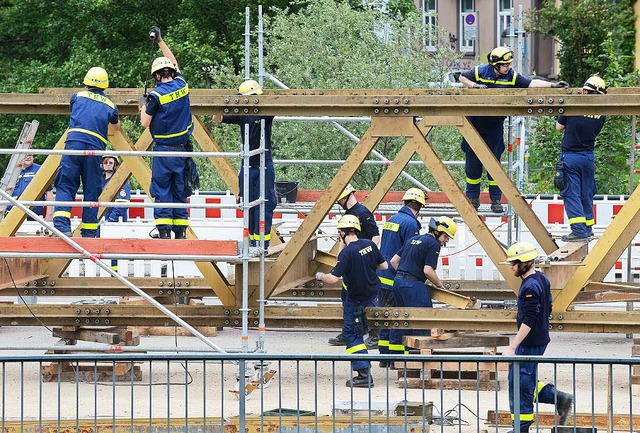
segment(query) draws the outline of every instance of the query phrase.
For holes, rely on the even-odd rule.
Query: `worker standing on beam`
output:
[[[159,27],[152,27],[151,32],[164,56],[154,59],[150,71],[157,84],[156,88],[147,95],[142,95],[140,107],[141,124],[145,128],[149,127],[154,142],[154,150],[160,152],[193,150],[190,140],[193,130],[192,114],[190,108],[189,87],[179,68],[176,58],[163,39]],[[187,198],[190,193],[187,183],[189,158],[181,157],[153,157],[150,193],[157,203],[187,203]],[[154,208],[155,223],[160,239],[170,239],[172,230],[176,239],[185,239],[188,225],[188,212],[186,208]]]
[[[108,123],[115,125],[116,130],[121,129],[117,106],[103,92],[109,85],[109,79],[106,70],[100,67],[92,67],[85,76],[83,82],[87,90],[72,94],[70,101],[71,115],[65,145],[65,150],[81,150],[86,151],[105,150],[108,139]],[[55,201],[75,201],[77,192],[82,181],[85,202],[97,202],[102,191],[101,160],[100,156],[70,155],[62,155],[55,182],[56,186]],[[98,207],[84,207],[82,212],[81,237],[98,237]],[[54,227],[70,237],[72,233],[70,224],[71,208],[67,206],[56,206],[53,215]]]
[[[242,145],[245,141],[245,125],[249,124],[249,151],[260,149],[262,130],[262,121],[264,120],[265,173],[265,214],[264,229],[265,249],[269,248],[271,237],[271,231],[273,216],[277,201],[275,191],[275,171],[273,162],[272,141],[272,127],[274,116],[258,116],[217,115],[213,116],[214,122],[239,125]],[[248,203],[257,200],[260,196],[260,154],[249,157],[249,192]],[[258,246],[260,241],[260,209],[257,205],[249,209],[249,237],[252,246]],[[238,94],[247,96],[252,95],[261,95],[264,91],[256,80],[246,80],[238,87]],[[239,175],[239,196],[243,195],[244,177],[244,168],[242,163]]]
[[[565,132],[561,144],[561,153],[560,158],[563,162],[564,186],[561,190],[562,197],[571,228],[571,233],[561,238],[565,242],[588,242],[593,233],[592,228],[594,224],[593,198],[597,192],[597,188],[595,180],[595,163],[594,150],[596,138],[602,129],[607,116],[598,115],[566,116],[560,115],[556,123],[556,129]],[[605,81],[595,74],[587,80],[583,86],[584,93],[605,95],[608,91]]]
[[[319,272],[315,275],[317,280],[330,284],[335,284],[342,278],[347,293],[343,300],[343,335],[346,341],[346,348],[347,354],[364,354],[368,353],[363,337],[367,329],[365,308],[374,305],[373,301],[378,292],[380,284],[376,271],[387,269],[388,265],[375,243],[368,239],[364,239],[357,237],[361,231],[360,221],[353,215],[344,215],[337,224],[338,232],[344,247],[339,253],[336,265],[329,275]],[[370,369],[371,365],[369,361],[359,360],[352,362],[352,368],[358,375],[346,381],[346,387],[374,387]]]
[[[16,182],[15,187],[7,186],[7,192],[11,192],[13,198],[18,199],[22,194],[38,171],[40,169],[41,165],[34,163],[33,154],[26,154],[23,160],[18,163],[18,167],[20,167],[21,171]],[[40,216],[45,216],[45,221],[52,221],[53,217],[53,205],[48,205],[46,215],[45,215],[43,206],[32,207],[32,211]],[[49,185],[43,197],[39,200],[52,202],[54,198],[51,185]],[[6,210],[8,212],[11,210],[12,206],[8,206]],[[32,220],[31,216],[26,219]]]
[[[427,279],[438,288],[444,288],[443,284],[437,275],[436,270],[441,247],[446,245],[448,241],[454,238],[457,230],[457,225],[451,218],[445,216],[430,218],[428,234],[415,236],[410,239],[399,249],[390,262],[391,266],[397,270],[393,285],[395,305],[397,308],[408,307],[414,307],[433,308],[432,300],[429,287],[425,285]],[[389,354],[405,354],[406,352],[403,340],[403,335],[430,335],[430,330],[414,330],[392,329],[389,336]]]
[[[421,209],[426,203],[426,194],[419,188],[409,188],[402,198],[404,205],[399,211],[383,224],[380,248],[381,253],[388,263],[410,238],[419,235],[421,225],[417,218]],[[390,265],[387,270],[379,270],[378,275],[381,283],[381,287],[378,297],[378,306],[388,308],[395,307],[395,301],[393,287],[396,270]],[[389,329],[385,328],[380,330],[378,346],[380,354],[389,354]],[[389,361],[380,361],[380,368],[390,366]]]
[[[358,201],[355,194],[357,190],[349,183],[335,201],[345,210],[345,215],[352,215],[358,218],[361,228],[358,233],[358,238],[371,240],[378,246],[380,242],[380,234],[373,213]],[[365,343],[369,349],[374,349],[378,347],[379,339],[379,331],[376,329],[371,331]],[[345,346],[346,340],[342,333],[329,339],[328,344],[334,346]],[[340,295],[343,302],[346,295],[344,287]],[[341,243],[340,248],[344,247]]]
[[[550,88],[560,88],[569,87],[565,81],[553,82],[537,79],[531,79],[519,74],[510,67],[514,59],[513,51],[506,47],[499,46],[493,49],[487,56],[488,64],[479,65],[461,74],[459,81],[469,88],[483,89],[490,88]],[[500,161],[505,148],[504,137],[504,116],[470,116],[468,119],[483,139],[497,160]],[[464,137],[461,146],[466,156],[465,166],[466,180],[466,196],[477,210],[480,205],[480,188],[483,168],[482,164]],[[501,203],[502,194],[497,184],[488,173],[489,194],[491,201],[491,211],[495,213],[503,213],[504,209]]]
[[[521,355],[526,356],[534,356],[543,355],[550,340],[549,331],[549,319],[552,309],[552,297],[549,279],[542,273],[535,270],[534,262],[538,255],[537,249],[529,242],[517,242],[507,249],[507,261],[511,268],[513,275],[522,279],[517,298],[517,333],[503,354],[505,356]],[[573,402],[573,395],[557,390],[554,385],[537,381],[537,362],[519,362],[519,381],[520,397],[519,420],[515,419],[514,404],[514,364],[509,364],[509,401],[514,430],[519,421],[519,433],[527,433],[535,420],[534,405],[535,400],[541,403],[555,404],[559,419],[559,425],[565,425]]]

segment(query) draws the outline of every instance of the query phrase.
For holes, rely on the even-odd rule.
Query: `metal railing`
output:
[[[407,432],[479,431],[495,431],[510,424],[507,371],[509,362],[538,362],[538,378],[574,396],[567,422],[568,426],[635,432],[640,426],[640,358],[593,358],[510,357],[483,355],[407,355],[400,358],[387,355],[282,355],[205,353],[199,353],[20,355],[0,356],[2,429],[6,432],[55,430],[163,432],[171,430],[188,432],[273,431],[335,432],[340,431]],[[352,360],[371,360],[374,386],[370,388],[351,388],[344,385],[355,374],[350,367]],[[553,406],[534,403],[536,418],[532,427],[548,428],[558,424],[559,418]],[[378,367],[378,362],[394,360],[397,370]],[[520,368],[513,368],[516,379]],[[519,417],[517,405],[513,412]]]

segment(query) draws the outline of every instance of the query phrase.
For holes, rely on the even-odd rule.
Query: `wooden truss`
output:
[[[236,96],[227,91],[209,90],[192,90],[192,110],[195,115],[218,114],[372,116],[371,124],[289,242],[281,246],[279,255],[267,259],[265,291],[267,298],[283,295],[304,287],[309,291],[314,283],[311,277],[317,269],[328,269],[334,264],[335,256],[315,250],[314,235],[338,196],[367,158],[381,137],[404,137],[406,141],[364,203],[370,209],[376,208],[412,157],[417,155],[464,220],[504,279],[499,286],[517,293],[519,282],[502,263],[507,258],[504,249],[470,203],[426,137],[431,128],[444,125],[458,128],[546,255],[556,258],[544,268],[552,280],[554,293],[554,321],[557,329],[597,332],[638,332],[640,312],[603,312],[599,316],[573,311],[572,303],[594,300],[640,300],[640,290],[634,285],[620,286],[601,282],[640,228],[640,193],[637,188],[590,252],[582,245],[567,245],[561,250],[466,117],[472,115],[521,115],[634,114],[640,111],[640,88],[613,89],[607,96],[584,95],[577,89],[461,90],[303,90],[269,91],[259,96]],[[45,89],[39,94],[0,94],[0,113],[68,114],[68,98],[74,89]],[[234,309],[240,304],[242,283],[239,277],[233,284],[224,278],[214,262],[197,262],[204,279],[197,286],[209,286],[227,309]],[[142,157],[124,155],[123,163],[100,197],[100,201],[111,201],[129,177],[134,175],[148,194],[151,170]],[[460,326],[446,325],[452,329],[513,329],[513,312],[500,312],[508,318],[489,325],[484,310],[448,310],[446,315]],[[21,200],[36,200],[55,177],[60,157],[51,154],[22,196]],[[38,287],[36,280],[63,282],[60,276],[68,264],[68,260],[44,259],[32,280],[25,274],[22,280]],[[370,318],[403,317],[407,320],[423,322],[423,327],[441,327],[431,312],[373,309]],[[117,150],[148,150],[152,138],[146,130],[134,144],[124,132],[110,131],[110,141]],[[113,89],[108,92],[123,114],[136,114],[138,89]],[[209,158],[231,191],[237,193],[237,172],[226,158]],[[203,151],[220,151],[219,145],[194,115],[194,137]],[[0,224],[0,237],[13,236],[26,216],[15,207]],[[250,304],[257,305],[259,263],[252,261],[249,274]],[[446,291],[435,291],[435,298],[459,307],[468,307],[468,298]],[[333,313],[323,307],[311,314],[314,321],[325,319],[322,326],[334,320]],[[378,320],[377,326],[395,326],[393,321]],[[54,148],[63,149],[65,138],[64,134]],[[187,313],[184,320],[198,322],[193,315]],[[60,285],[71,291],[73,283],[66,282]],[[190,229],[187,238],[195,240],[195,235]],[[316,293],[331,289],[315,288]],[[135,314],[136,323],[143,319]]]

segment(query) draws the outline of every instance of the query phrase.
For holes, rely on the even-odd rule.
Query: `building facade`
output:
[[[423,15],[426,24],[436,24],[445,29],[448,34],[448,40],[436,42],[436,38],[427,37],[425,42],[435,50],[437,43],[449,43],[452,48],[464,55],[462,59],[449,65],[452,70],[465,70],[477,64],[486,62],[486,56],[494,47],[502,45],[512,48],[516,58],[515,69],[524,74],[553,78],[557,77],[557,63],[555,59],[555,46],[552,40],[522,32],[522,44],[518,44],[518,32],[523,28],[519,21],[520,9],[525,17],[529,10],[541,7],[543,0],[413,0]],[[466,22],[475,24],[475,31]]]

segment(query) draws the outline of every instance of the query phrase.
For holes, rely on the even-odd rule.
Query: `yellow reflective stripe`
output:
[[[572,224],[585,223],[586,225],[586,218],[582,216],[580,217],[569,218],[569,223]]]
[[[117,271],[118,271],[118,265],[112,265],[111,268],[112,270]]]
[[[503,81],[487,79],[480,77],[478,72],[480,67],[476,66],[475,69],[475,77],[476,81],[487,83],[497,84],[504,85],[508,85],[513,86],[516,82],[517,73],[515,70],[514,73],[513,78],[509,81]]]
[[[535,387],[534,392],[533,396],[535,402],[539,393],[546,385],[544,382],[538,381],[537,384],[536,389]]]
[[[81,225],[81,228],[89,230],[97,230],[98,226],[98,223],[84,223],[84,221]]]
[[[154,138],[171,138],[187,134],[192,127],[193,127],[193,123],[191,123],[185,130],[177,133],[172,134],[158,135],[154,135]]]
[[[488,185],[491,186],[498,186],[498,183],[494,180],[488,180]]]
[[[55,211],[53,215],[54,218],[57,217],[71,218],[71,212],[67,211]]]
[[[188,226],[188,220],[186,219],[173,219],[172,221],[172,225],[177,226]]]
[[[378,342],[378,346],[381,347],[389,347],[389,342],[388,340],[384,340],[380,339]]]
[[[384,222],[383,225],[383,230],[387,230],[395,232],[398,232],[400,227],[400,225],[396,223],[390,222]]]
[[[170,218],[157,218],[159,219],[155,219],[155,225],[172,225],[173,220]]]
[[[351,354],[364,350],[366,351],[367,349],[366,345],[364,343],[346,349],[347,354]]]
[[[466,180],[467,183],[472,184],[480,184],[482,180],[481,178],[477,179],[472,179],[467,177]]]
[[[86,91],[82,91],[77,93],[77,96],[87,98],[95,101],[100,102],[108,106],[113,109],[115,108],[115,104],[105,96],[101,95],[91,92]]]
[[[116,199],[115,202],[130,202],[130,200],[124,199]]]
[[[404,352],[405,350],[405,346],[402,344],[389,344],[389,350],[391,351],[400,352]]]
[[[388,286],[393,286],[394,282],[394,280],[392,279],[390,279],[379,276],[379,280],[380,280],[382,284],[384,284]]]
[[[587,227],[593,226],[595,224],[595,220],[593,219],[590,219],[586,220],[586,223]]]
[[[521,413],[520,416],[520,421],[533,421],[535,420],[535,416],[532,412],[532,414],[525,414]],[[512,412],[511,414],[511,419],[512,421],[515,420],[515,416]]]
[[[32,172],[33,173],[27,173],[19,175],[19,178],[17,179],[30,178],[31,178],[35,176],[37,174]]]
[[[265,234],[264,238],[266,242],[267,241],[270,241],[271,239],[271,234]]]
[[[157,91],[152,91],[151,93],[157,96],[161,105],[164,105],[173,102],[182,98],[189,94],[189,88],[186,84],[185,87],[164,95],[159,94]]]
[[[69,127],[68,132],[79,132],[94,136],[98,138],[106,144],[108,144],[108,140],[106,138],[95,132],[87,129],[81,128],[70,128]]]
[[[343,280],[342,285],[342,286],[344,290],[348,290],[348,288],[344,282]]]

